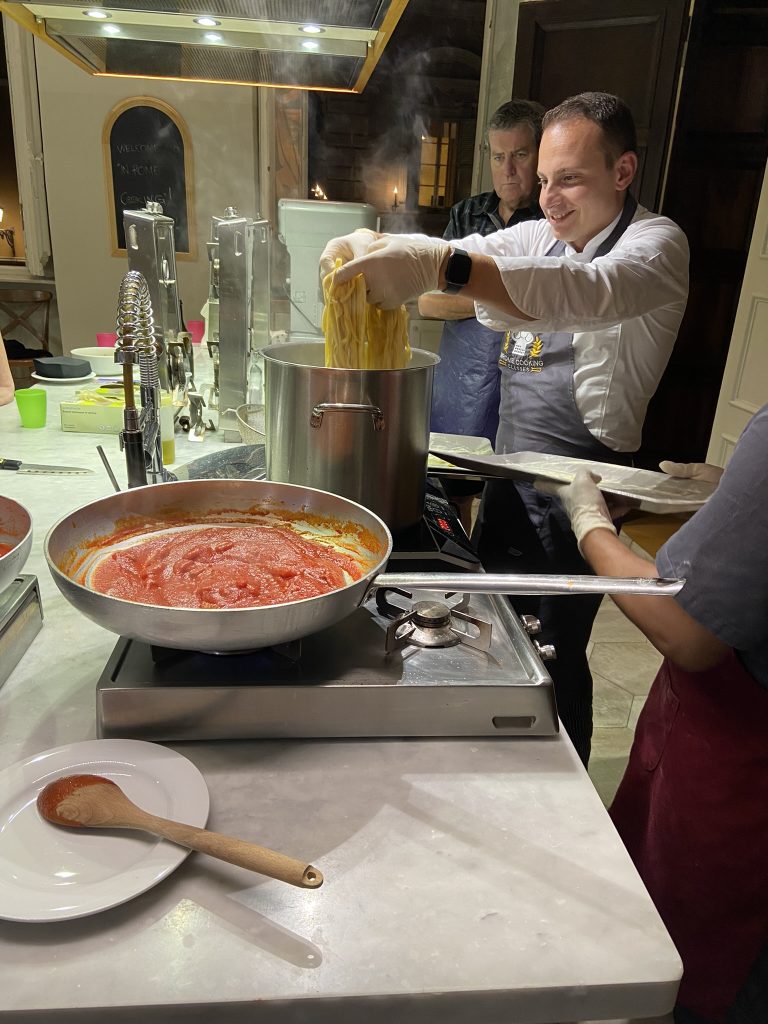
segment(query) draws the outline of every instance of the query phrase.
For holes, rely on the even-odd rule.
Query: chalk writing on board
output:
[[[176,253],[191,253],[187,203],[188,186],[185,141],[179,118],[165,105],[160,107],[143,98],[114,114],[108,133],[108,168],[111,175],[114,224],[113,228],[118,250],[125,250],[123,211],[127,209],[142,209],[149,201],[160,203],[166,215],[173,218]]]

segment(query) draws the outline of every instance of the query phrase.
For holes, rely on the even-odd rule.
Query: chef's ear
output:
[[[629,188],[636,174],[638,165],[638,158],[636,153],[632,151],[627,151],[618,158],[614,166],[615,184],[617,191],[623,191]]]

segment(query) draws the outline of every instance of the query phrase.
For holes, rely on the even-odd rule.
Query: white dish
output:
[[[33,371],[30,377],[47,384],[64,385],[82,383],[94,379],[96,375],[93,371],[84,376],[73,378],[63,378],[45,377]]]
[[[593,461],[541,453],[525,452],[502,455],[470,456],[449,451],[440,446],[435,446],[431,453],[484,477],[518,480],[530,482],[539,479],[569,484],[579,468],[585,467],[601,476],[598,486],[602,492],[623,498],[629,505],[642,511],[660,514],[672,514],[695,511],[703,505],[715,489],[715,485],[700,481],[671,477],[659,472]]]
[[[0,772],[0,919],[30,922],[66,920],[90,915],[125,902],[157,884],[183,862],[191,851],[145,833],[100,829],[69,829],[48,823],[37,813],[36,800],[40,791],[51,781],[68,774],[98,774],[115,781],[133,801],[146,811],[204,828],[209,814],[209,796],[204,777],[189,760],[171,749],[149,742],[130,740],[92,740],[61,746],[28,758]]]
[[[71,356],[87,360],[96,374],[102,376],[116,375],[122,372],[122,366],[114,363],[115,347],[84,347],[72,349]]]

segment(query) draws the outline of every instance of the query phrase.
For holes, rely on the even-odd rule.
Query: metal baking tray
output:
[[[695,511],[703,505],[715,489],[716,484],[670,477],[662,473],[594,461],[541,453],[527,452],[503,455],[471,455],[457,452],[437,444],[429,450],[432,455],[485,478],[501,478],[528,482],[538,479],[564,483],[570,482],[578,469],[584,467],[601,476],[598,486],[604,493],[619,497],[633,508],[657,514],[665,514]]]
[[[471,457],[493,455],[493,448],[490,441],[484,437],[433,432],[430,435],[428,463],[428,470],[438,469],[443,472],[453,474],[462,473],[461,468],[454,465],[435,454],[438,450],[450,452],[455,455]]]

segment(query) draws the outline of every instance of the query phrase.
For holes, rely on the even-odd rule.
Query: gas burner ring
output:
[[[386,628],[385,651],[389,654],[409,646],[424,648],[448,648],[462,644],[475,650],[486,651],[491,648],[492,628],[490,623],[436,601],[420,601],[414,603],[411,609],[398,617]],[[468,623],[478,631],[475,636],[459,624]]]
[[[414,625],[428,629],[439,629],[450,626],[451,618],[451,610],[448,606],[436,601],[419,601],[414,604],[410,617]]]

